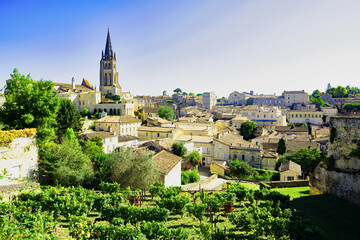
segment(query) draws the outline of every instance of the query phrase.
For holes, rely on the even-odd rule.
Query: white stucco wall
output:
[[[21,178],[27,177],[31,178],[33,175],[33,171],[37,169],[38,157],[38,150],[36,144],[36,136],[32,137],[23,137],[17,138],[11,143],[9,147],[5,146],[0,146],[0,170],[5,170],[9,172],[8,174],[10,178]],[[6,185],[17,182],[11,181],[6,178],[0,180],[0,185]]]
[[[179,162],[169,173],[164,176],[164,183],[165,187],[172,186],[181,186],[181,161],[179,161]]]

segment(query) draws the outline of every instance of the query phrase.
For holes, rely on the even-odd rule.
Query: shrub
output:
[[[102,193],[106,194],[107,193],[112,194],[117,193],[119,192],[121,188],[120,189],[120,184],[116,183],[101,182],[100,185],[99,185],[102,192]]]

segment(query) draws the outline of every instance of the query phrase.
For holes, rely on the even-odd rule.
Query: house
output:
[[[147,121],[147,124],[145,125],[152,127],[150,126],[161,127],[170,127],[172,126],[172,122],[167,120],[163,118],[157,117],[148,117],[146,121]]]
[[[164,150],[154,155],[153,158],[155,161],[161,174],[160,179],[163,183],[165,187],[172,186],[181,186],[181,164],[182,158],[178,156]]]
[[[217,101],[217,97],[215,93],[213,92],[204,92],[202,96],[203,102],[203,104],[204,108],[212,110],[210,109],[214,108],[212,107],[216,105]]]
[[[279,169],[280,179],[280,181],[289,181],[300,180],[300,177],[302,173],[301,170],[301,166],[298,164],[291,161],[287,161],[282,163]]]
[[[261,152],[260,147],[256,146],[254,143],[243,140],[242,136],[236,134],[230,133],[223,133],[214,138],[213,155],[213,160],[218,161],[226,162],[228,164],[233,160],[237,158],[241,161],[248,162],[252,167],[259,168],[261,167]]]
[[[143,109],[144,115],[146,119],[149,117],[154,117],[152,118],[159,117],[158,114],[158,107],[149,106],[145,106],[141,109]]]
[[[137,137],[138,135],[138,129],[141,125],[141,121],[137,118],[129,115],[125,115],[121,116],[106,116],[102,118],[95,121],[95,131],[101,131],[116,132],[116,134],[121,136],[128,135],[134,136]]]
[[[263,152],[263,153],[261,161],[261,169],[269,170],[274,171],[276,166],[277,161],[279,156],[275,149],[269,149],[264,151]]]
[[[285,106],[291,106],[294,104],[301,103],[308,104],[309,102],[309,98],[308,93],[303,90],[301,91],[284,91],[283,95],[285,99]]]
[[[263,127],[267,129],[273,129],[277,126],[286,126],[286,117],[282,115],[281,114],[281,109],[275,106],[271,106],[269,107],[258,107],[255,117],[254,121],[257,127]]]
[[[240,105],[245,104],[246,96],[246,94],[238,92],[239,91],[235,91],[231,93],[230,94],[227,101],[229,104],[238,105]]]
[[[138,128],[138,136],[140,141],[141,141],[166,138],[175,139],[183,133],[182,129],[176,127],[156,127],[142,126]]]
[[[213,174],[218,174],[218,176],[225,177],[226,173],[230,168],[227,166],[223,164],[225,163],[219,162],[219,163],[214,161],[214,162],[211,163],[210,168],[210,172]]]
[[[289,123],[298,123],[302,124],[305,123],[309,123],[318,125],[323,123],[323,113],[321,110],[315,109],[303,109],[299,110],[289,110],[286,115],[286,118]]]
[[[200,123],[193,123],[177,122],[175,125],[183,130],[185,136],[186,135],[191,135],[208,136],[212,136],[216,134],[217,134],[217,127],[215,124],[211,123],[206,124]]]
[[[233,126],[237,128],[240,128],[242,123],[250,120],[249,119],[249,118],[241,116],[242,115],[237,115],[235,118],[231,119],[231,126]]]
[[[182,135],[175,140],[177,142],[183,142],[185,146],[187,143],[192,142],[195,149],[201,149],[201,152],[202,160],[201,164],[206,166],[210,166],[211,163],[213,158],[213,138],[212,136],[208,136],[188,135]]]

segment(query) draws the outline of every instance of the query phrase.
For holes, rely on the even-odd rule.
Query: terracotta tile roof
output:
[[[111,116],[109,115],[95,121],[95,123],[140,123],[141,121],[139,119],[129,115],[117,116]]]
[[[301,141],[291,140],[287,140],[286,143],[287,151],[296,151],[302,148],[316,148],[320,149],[320,144],[318,142],[312,141]]]
[[[124,135],[126,136],[118,136],[118,142],[124,142],[128,141],[137,140],[138,138],[134,136],[128,135]]]
[[[279,143],[268,142],[264,142],[263,145],[263,150],[266,151],[270,150],[271,149],[277,150],[278,144]]]
[[[297,174],[297,175],[301,175],[301,166],[298,164],[291,161],[286,161],[288,162],[283,162],[280,167],[279,173],[281,174],[282,173],[289,170],[290,171],[291,171]]]
[[[304,126],[276,126],[275,129],[275,131],[283,133],[284,132],[304,132],[308,133],[308,127]]]
[[[177,141],[181,141],[181,142],[185,141],[189,141],[205,143],[212,143],[213,141],[213,137],[211,136],[206,136],[190,135],[182,135],[175,140]]]
[[[216,140],[230,146],[249,147],[256,147],[254,143],[244,140],[243,137],[237,134],[230,133],[228,134],[220,134],[220,135]]]
[[[175,127],[154,127],[144,126],[140,126],[142,127],[138,128],[138,131],[142,131],[155,132],[166,132],[171,133],[174,129],[175,131]]]
[[[181,163],[182,158],[178,156],[164,150],[153,156],[153,158],[158,166],[161,173],[166,174],[170,172],[180,161]]]
[[[114,137],[118,137],[118,135],[114,134],[114,132],[97,131],[95,132],[93,132],[84,134],[86,139],[89,139],[96,136],[102,138],[102,139]]]

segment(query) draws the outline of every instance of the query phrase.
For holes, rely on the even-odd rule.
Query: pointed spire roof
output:
[[[107,38],[105,50],[105,54],[106,58],[108,56],[112,56],[113,54],[113,52],[111,42],[109,28],[108,29]]]

